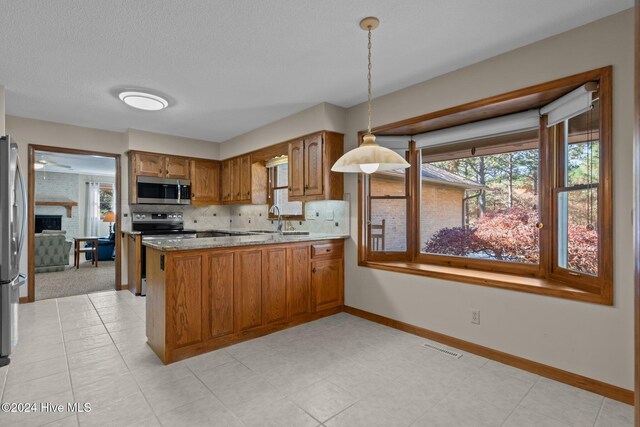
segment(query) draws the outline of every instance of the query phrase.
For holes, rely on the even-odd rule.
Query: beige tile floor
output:
[[[145,300],[126,291],[114,291],[38,302],[20,306],[20,341],[9,366],[0,369],[1,402],[91,403],[92,412],[75,414],[68,412],[0,413],[0,425],[101,426],[350,426],[632,426],[632,407],[470,354],[454,359],[423,347],[424,339],[344,314],[337,315],[170,365],[164,367],[145,344],[144,321]]]

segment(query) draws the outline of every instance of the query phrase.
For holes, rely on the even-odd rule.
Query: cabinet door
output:
[[[240,158],[235,158],[230,160],[231,189],[231,200],[235,201],[240,200],[241,191],[240,174],[240,168],[241,164],[240,162]]]
[[[132,155],[131,161],[134,163],[134,175],[139,176],[164,177],[164,156],[155,154],[145,153],[136,153]]]
[[[239,200],[251,200],[252,177],[251,174],[251,155],[246,155],[239,158],[240,192]]]
[[[196,343],[202,341],[202,306],[201,295],[202,259],[201,255],[178,255],[170,258],[166,281],[167,287],[167,300],[166,305],[168,309],[167,318],[167,340],[171,347],[176,348]]]
[[[128,289],[133,293],[137,295],[141,294],[141,235],[127,234],[127,253],[128,257],[127,266],[128,273],[127,277],[128,283]]]
[[[267,324],[286,320],[287,316],[287,277],[286,248],[265,249],[262,253],[262,302],[263,324]]]
[[[289,196],[304,196],[304,140],[294,142],[289,143],[288,154],[288,166],[289,174],[288,178],[289,182]]]
[[[191,161],[191,198],[192,202],[209,203],[213,203],[219,201],[219,163],[214,161],[198,160]]]
[[[189,159],[180,157],[167,156],[165,159],[165,178],[182,179],[189,179],[190,177]]]
[[[262,257],[261,250],[256,250],[252,251],[235,252],[234,267],[234,273],[235,299],[236,327],[238,331],[242,331],[261,326],[262,322],[262,285],[261,281],[262,269]]]
[[[289,303],[289,317],[294,318],[297,316],[304,315],[310,312],[310,291],[309,274],[310,270],[309,257],[309,249],[308,246],[287,248],[287,264],[288,266],[287,291]]]
[[[312,262],[312,272],[311,276],[313,297],[313,305],[314,311],[319,311],[335,307],[342,305],[343,279],[343,259],[334,259],[330,260],[316,261]]]
[[[221,171],[221,176],[220,180],[221,184],[220,186],[221,198],[222,201],[232,201],[231,174],[231,161],[226,160],[222,162]]]
[[[304,192],[305,196],[319,195],[323,195],[323,143],[321,134],[304,141],[304,160],[305,168],[304,179],[305,183]]]
[[[234,290],[233,265],[234,261],[233,253],[221,253],[219,254],[211,254],[205,257],[207,270],[203,287],[203,336],[205,340],[233,333],[234,331]]]

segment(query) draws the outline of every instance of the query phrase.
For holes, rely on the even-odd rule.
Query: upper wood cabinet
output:
[[[136,151],[129,151],[128,155],[129,159],[129,203],[137,203],[137,177],[142,176],[190,180],[192,185],[191,192],[191,201],[195,204],[215,204],[220,202],[220,162],[215,160],[200,159]]]
[[[288,193],[290,198],[293,196],[304,196],[304,140],[299,140],[289,143],[288,151],[288,161],[289,175],[288,179],[289,185]]]
[[[169,156],[165,156],[164,159],[165,171],[164,178],[183,179],[190,179],[190,161],[188,158]]]
[[[264,162],[252,162],[251,154],[247,154],[222,161],[221,166],[220,191],[222,201],[226,204],[266,204],[267,192],[267,171]]]
[[[140,176],[163,177],[165,169],[165,156],[159,154],[136,152],[130,152],[129,157],[130,163],[134,176]]]
[[[221,200],[224,202],[228,202],[232,200],[232,188],[231,177],[232,161],[226,160],[221,163],[220,191]]]
[[[220,161],[195,159],[191,161],[190,169],[191,191],[191,200],[193,204],[214,204],[220,202]]]
[[[343,177],[341,173],[332,172],[331,167],[343,153],[343,134],[325,131],[297,139],[289,142],[289,201],[337,200],[342,200],[344,191]]]

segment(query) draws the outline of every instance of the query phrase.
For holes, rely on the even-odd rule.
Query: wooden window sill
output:
[[[365,267],[401,273],[417,275],[477,285],[493,287],[550,296],[605,305],[614,305],[611,297],[574,288],[563,283],[542,278],[530,277],[468,269],[450,267],[430,264],[403,262],[360,261],[359,265]]]

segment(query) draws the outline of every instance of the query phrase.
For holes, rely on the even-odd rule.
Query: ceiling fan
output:
[[[34,169],[44,169],[45,166],[50,166],[59,167],[69,169],[73,168],[69,165],[62,164],[52,161],[45,160],[43,159],[39,159],[41,160],[37,160],[34,164]]]

